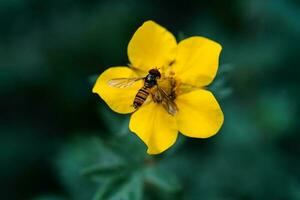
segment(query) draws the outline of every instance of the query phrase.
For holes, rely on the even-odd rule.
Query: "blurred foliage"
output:
[[[0,156],[1,199],[65,200],[108,199],[185,199],[190,200],[241,199],[245,200],[260,199],[300,199],[300,137],[298,120],[300,96],[298,91],[300,86],[298,61],[300,49],[300,2],[296,0],[244,0],[211,1],[193,0],[188,1],[128,0],[124,1],[116,0],[89,1],[77,0],[44,1],[32,0],[1,0],[0,5],[0,90],[1,97]],[[210,87],[219,101],[225,114],[225,122],[220,134],[205,140],[181,137],[171,149],[159,156],[147,156],[145,145],[133,134],[128,131],[129,116],[114,114],[98,96],[91,93],[94,81],[100,73],[109,67],[128,63],[126,51],[127,45],[136,28],[147,19],[155,20],[175,34],[179,40],[194,35],[202,35],[221,43],[223,48],[218,75]]]

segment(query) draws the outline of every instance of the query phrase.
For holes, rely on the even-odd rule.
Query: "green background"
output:
[[[299,102],[300,2],[296,0],[235,0],[185,1],[131,0],[125,1],[41,0],[0,0],[0,119],[0,192],[0,199],[69,200],[106,199],[110,200],[169,199],[205,200],[300,199],[300,167]],[[220,103],[225,115],[225,122],[219,134],[206,140],[181,137],[171,149],[159,156],[147,156],[145,145],[133,134],[128,131],[128,115],[114,114],[99,97],[91,92],[95,78],[109,66],[128,64],[126,49],[128,42],[137,28],[147,19],[152,19],[170,30],[179,40],[196,35],[205,36],[221,43],[223,47],[218,76],[210,88]]]

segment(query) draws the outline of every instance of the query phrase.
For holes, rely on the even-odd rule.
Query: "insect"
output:
[[[109,86],[119,88],[126,88],[131,86],[136,82],[141,80],[145,81],[143,87],[139,89],[133,101],[133,106],[136,110],[137,109],[142,106],[145,102],[150,93],[152,97],[152,98],[155,103],[161,103],[165,109],[169,114],[174,115],[177,113],[178,109],[176,105],[173,100],[172,96],[168,94],[165,90],[158,85],[157,80],[161,78],[161,74],[158,69],[154,68],[155,69],[150,69],[148,73],[145,77],[129,78],[118,78],[109,80],[108,83]]]

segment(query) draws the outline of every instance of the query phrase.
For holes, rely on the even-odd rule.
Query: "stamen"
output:
[[[175,60],[172,60],[169,64],[169,66],[172,66],[175,62]]]
[[[177,84],[175,78],[174,78],[171,76],[167,77],[165,77],[158,82],[158,86],[165,91],[165,92],[172,101],[174,101],[176,97],[177,91],[176,92],[177,88]]]

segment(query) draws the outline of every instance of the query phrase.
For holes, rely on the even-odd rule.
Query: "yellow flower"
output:
[[[146,21],[135,33],[129,43],[128,48],[128,56],[131,63],[129,67],[125,66],[112,67],[103,72],[99,77],[92,91],[97,94],[107,103],[110,108],[116,112],[124,114],[134,112],[131,116],[129,127],[132,132],[136,133],[139,138],[147,145],[149,154],[158,154],[164,151],[174,144],[176,140],[179,130],[184,136],[199,138],[206,138],[212,136],[218,132],[223,123],[224,117],[219,105],[212,93],[204,88],[211,83],[216,74],[218,66],[219,55],[222,49],[221,45],[206,38],[197,36],[188,38],[181,41],[177,44],[175,37],[169,31],[152,21]],[[174,102],[177,106],[178,112],[173,115],[169,114],[164,108],[161,103],[155,103],[150,94],[148,98],[149,101],[136,110],[133,106],[133,101],[139,89],[143,87],[144,81],[138,81],[130,87],[124,88],[119,88],[111,87],[108,83],[111,79],[122,78],[145,77],[149,70],[154,68],[158,68],[162,76],[158,83],[158,85],[168,91],[169,96],[171,91],[175,91]]]

